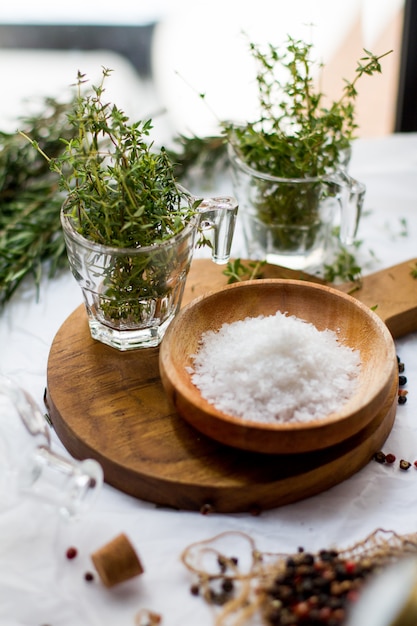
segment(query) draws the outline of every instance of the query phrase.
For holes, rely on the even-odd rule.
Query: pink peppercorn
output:
[[[76,548],[74,547],[69,547],[66,552],[66,555],[67,559],[71,560],[75,558],[76,557],[78,553]]]

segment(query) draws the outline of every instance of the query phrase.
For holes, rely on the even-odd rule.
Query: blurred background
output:
[[[185,0],[119,0],[115,3],[104,0],[72,0],[66,4],[42,0],[16,0],[0,7],[0,63],[1,73],[0,130],[16,129],[16,118],[36,109],[44,95],[64,99],[80,70],[94,83],[104,66],[115,70],[108,84],[108,97],[124,109],[133,120],[153,117],[157,139],[164,142],[179,133],[209,134],[216,131],[218,119],[246,119],[255,110],[256,94],[253,68],[247,41],[282,45],[289,34],[313,43],[315,58],[326,67],[317,79],[323,92],[331,99],[339,98],[346,79],[352,80],[364,47],[378,55],[392,49],[393,53],[383,60],[382,75],[360,81],[357,105],[358,136],[365,137],[384,135],[395,131],[414,130],[415,103],[406,105],[406,98],[415,97],[415,87],[409,87],[412,48],[415,28],[415,0],[351,0],[343,2],[328,0],[259,0],[254,3],[243,3],[239,0],[213,0],[209,2]],[[411,114],[404,111],[411,106]]]

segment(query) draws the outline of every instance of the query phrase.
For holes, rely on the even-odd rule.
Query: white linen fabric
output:
[[[260,550],[276,552],[297,550],[300,545],[311,551],[332,546],[349,546],[379,527],[406,533],[417,531],[417,470],[413,467],[407,472],[371,461],[364,469],[348,480],[319,495],[297,503],[267,511],[256,517],[246,514],[210,514],[169,510],[129,497],[107,485],[103,488],[93,509],[72,524],[62,521],[53,509],[34,500],[24,500],[16,507],[0,515],[0,624],[6,626],[76,626],[134,626],[136,613],[144,607],[161,614],[163,626],[208,626],[214,622],[212,611],[188,591],[192,580],[180,561],[180,554],[190,542],[206,539],[226,530],[243,530],[253,537]],[[356,141],[354,147],[350,173],[367,185],[365,209],[358,236],[364,242],[360,251],[366,273],[417,257],[417,134],[408,134]],[[25,387],[42,407],[48,355],[55,334],[67,317],[81,302],[81,293],[69,271],[51,280],[43,279],[38,300],[33,283],[29,280],[18,290],[0,317],[0,371]],[[396,422],[384,449],[412,462],[417,458],[417,332],[397,340],[397,351],[405,365],[409,391],[407,404],[398,407]],[[129,536],[143,563],[146,573],[109,591],[96,580],[89,583],[84,578],[85,572],[94,570],[89,555],[123,531]],[[77,547],[78,557],[70,562],[65,554],[69,546]],[[67,454],[53,430],[52,443],[55,450]],[[239,235],[234,245],[234,254],[242,254]]]

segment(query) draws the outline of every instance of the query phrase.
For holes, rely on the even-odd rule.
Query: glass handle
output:
[[[236,222],[238,207],[237,201],[232,197],[215,197],[213,198],[203,199],[199,205],[198,210],[200,214],[199,226],[204,232],[205,237],[209,239],[212,245],[212,259],[215,263],[224,264],[229,260],[231,248]]]
[[[340,171],[335,181],[340,187],[340,204],[341,210],[340,233],[340,241],[346,245],[351,245],[354,241],[362,211],[366,188],[364,184],[351,177],[346,172]]]

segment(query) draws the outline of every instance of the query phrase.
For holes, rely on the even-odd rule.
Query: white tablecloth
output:
[[[165,510],[127,496],[105,484],[93,509],[75,523],[65,523],[49,506],[27,499],[18,506],[0,515],[0,624],[10,626],[76,626],[133,626],[138,609],[145,607],[161,614],[163,626],[207,626],[213,623],[213,613],[203,602],[189,593],[191,578],[180,561],[180,554],[189,543],[209,538],[224,530],[243,530],[254,538],[261,551],[294,551],[301,545],[311,551],[332,545],[349,546],[380,526],[404,533],[417,531],[417,470],[413,467],[407,472],[372,461],[355,476],[322,494],[300,502],[265,512],[256,518],[248,514],[225,515]],[[366,213],[361,223],[359,234],[365,271],[369,272],[417,257],[417,134],[356,141],[350,172],[367,184]],[[49,281],[43,280],[38,302],[33,284],[29,281],[15,295],[0,317],[0,371],[16,380],[30,392],[41,406],[46,380],[46,364],[54,335],[67,317],[81,302],[80,290],[69,272]],[[93,570],[89,554],[124,531],[131,540],[145,567],[144,575],[108,591],[98,580],[87,584],[83,573]],[[409,391],[407,404],[398,407],[396,422],[384,449],[412,462],[417,458],[416,386],[417,382],[417,332],[397,341],[397,351],[405,365]],[[64,555],[69,545],[77,546],[79,556],[70,562]],[[66,453],[56,436],[51,433],[55,451]]]

